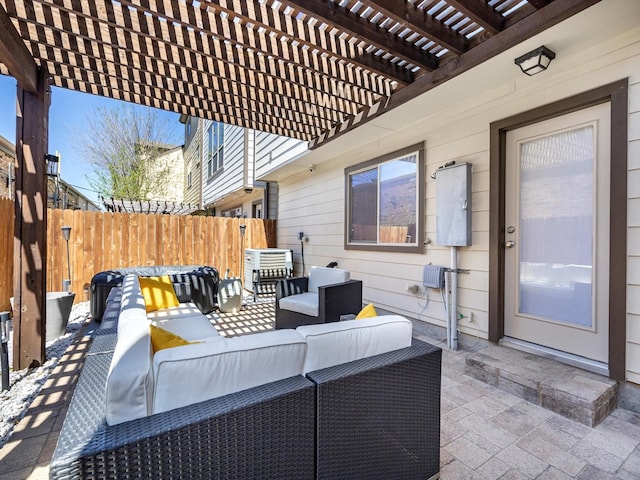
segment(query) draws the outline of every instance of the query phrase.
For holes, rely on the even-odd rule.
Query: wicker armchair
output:
[[[299,277],[281,280],[276,284],[276,316],[275,329],[296,328],[302,325],[306,325],[339,321],[341,315],[358,313],[362,307],[362,282],[358,280],[350,280],[348,271],[323,267],[315,267],[310,272],[309,277]],[[287,301],[281,302],[282,298]]]

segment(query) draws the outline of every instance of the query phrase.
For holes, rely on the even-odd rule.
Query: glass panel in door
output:
[[[592,294],[594,217],[593,213],[594,195],[593,181],[595,125],[589,125],[519,143],[520,174],[519,313],[527,315],[591,328],[593,324]]]

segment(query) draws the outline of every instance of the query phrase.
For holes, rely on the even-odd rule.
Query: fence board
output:
[[[74,212],[74,222],[76,218],[84,218],[83,233],[83,244],[84,246],[82,264],[82,279],[91,278],[96,270],[96,264],[102,266],[103,262],[102,255],[102,251],[97,244],[98,233],[102,236],[102,231],[97,231],[96,219],[98,212],[87,211],[86,214],[79,210]],[[81,291],[77,286],[75,290],[76,296],[85,299],[84,293],[84,289],[89,287],[89,281],[83,281]]]
[[[72,291],[76,292],[76,302],[85,301],[84,289],[96,272],[110,269],[142,265],[183,265],[194,264],[215,266],[223,277],[228,267],[232,275],[241,275],[244,248],[264,248],[276,246],[276,220],[245,219],[197,216],[187,217],[78,211],[56,209],[47,211],[47,278],[46,287],[48,291],[59,291],[62,287],[62,280],[68,277],[66,244],[60,227],[69,224],[72,228],[69,244],[72,281]],[[14,204],[12,200],[0,199],[0,262],[0,310],[9,310],[9,297],[13,296]],[[240,236],[239,224],[246,222],[247,227],[244,242]]]
[[[111,249],[111,265],[105,265],[103,270],[113,269],[117,267],[117,260],[122,257],[120,256],[122,251],[122,213],[112,213],[113,219],[113,230],[111,231],[112,243],[108,242],[107,230],[103,231],[104,238],[103,239],[105,245]]]
[[[97,241],[96,245],[97,251],[102,252],[101,259],[100,258],[102,265],[110,266],[112,263],[112,251],[111,246],[104,243],[103,240],[104,238],[103,231],[113,231],[113,214],[96,215],[96,233]]]

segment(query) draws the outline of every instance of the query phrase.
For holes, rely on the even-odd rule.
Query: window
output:
[[[424,252],[423,238],[424,226],[424,146],[420,144],[345,169],[346,195],[347,208],[345,210],[345,249],[400,251],[418,253]]]
[[[208,139],[207,152],[207,174],[209,177],[222,168],[223,164],[224,140],[224,124],[216,122],[212,123],[207,132]]]

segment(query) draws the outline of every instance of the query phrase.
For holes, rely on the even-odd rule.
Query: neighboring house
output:
[[[278,184],[274,182],[256,180],[256,175],[264,175],[275,168],[293,160],[297,156],[306,151],[306,142],[244,128],[206,120],[198,120],[195,125],[192,119],[180,118],[185,125],[185,154],[187,158],[187,164],[192,166],[184,171],[187,176],[185,194],[190,194],[190,189],[196,189],[194,183],[197,177],[201,176],[202,207],[217,216],[244,216],[254,218],[276,218],[278,214]],[[197,158],[201,158],[201,167],[197,175],[192,169],[198,163]]]
[[[49,166],[47,180],[47,207],[52,208],[99,211],[101,209],[93,202],[75,188],[62,179],[60,173],[60,162],[52,162]],[[15,156],[16,154],[14,145],[5,138],[0,135],[0,197],[7,198],[13,198],[15,182]]]
[[[80,210],[101,211],[99,207],[75,188],[67,183],[63,179],[56,180],[52,178],[48,178],[48,208],[54,208]]]
[[[197,206],[198,209],[202,209],[202,172],[201,168],[203,151],[202,146],[202,123],[198,118],[181,115],[179,121],[185,125],[185,141],[183,149],[184,165],[184,185],[183,194],[185,203]]]
[[[158,214],[189,215],[200,209],[198,204],[191,204],[185,200],[185,166],[184,155],[185,147],[181,145],[176,146],[169,144],[154,143],[141,145],[145,149],[154,149],[153,171],[148,172],[153,185],[144,200],[138,200],[115,198],[102,198],[102,203],[106,211],[112,212],[131,213]]]
[[[364,284],[364,302],[425,322],[425,326],[446,327],[445,290],[423,287],[423,266],[430,264],[451,267],[453,252],[438,230],[437,203],[452,217],[471,211],[471,245],[457,247],[458,288],[457,299],[458,329],[470,337],[505,341],[552,354],[585,367],[640,385],[640,22],[640,2],[626,2],[621,10],[603,1],[386,113],[340,136],[279,168],[269,168],[269,157],[257,156],[255,181],[278,182],[278,247],[300,250],[298,232],[304,232],[306,265],[324,265],[334,260]],[[471,164],[471,198],[446,203],[436,190],[438,168],[452,161]],[[525,77],[513,60],[543,44],[557,54],[546,71]],[[415,194],[410,201],[400,194],[399,181]],[[418,294],[408,291],[413,284],[419,287]]]
[[[155,172],[163,177],[158,181],[154,181],[157,187],[148,193],[145,200],[102,198],[104,209],[109,212],[155,214],[188,215],[192,214],[200,209],[200,204],[197,200],[197,196],[193,196],[190,191],[185,188],[185,155],[188,151],[187,144],[183,146],[177,146],[166,144],[154,144],[153,147],[160,149],[162,153],[154,160]]]
[[[182,146],[164,145],[158,145],[158,148],[164,150],[154,162],[157,167],[157,171],[164,172],[161,181],[157,190],[150,192],[147,196],[147,200],[154,201],[167,201],[179,203],[183,202],[184,196],[184,158]]]
[[[0,198],[13,198],[13,190],[12,181],[14,173],[15,153],[15,149],[14,145],[1,135],[0,137]]]

